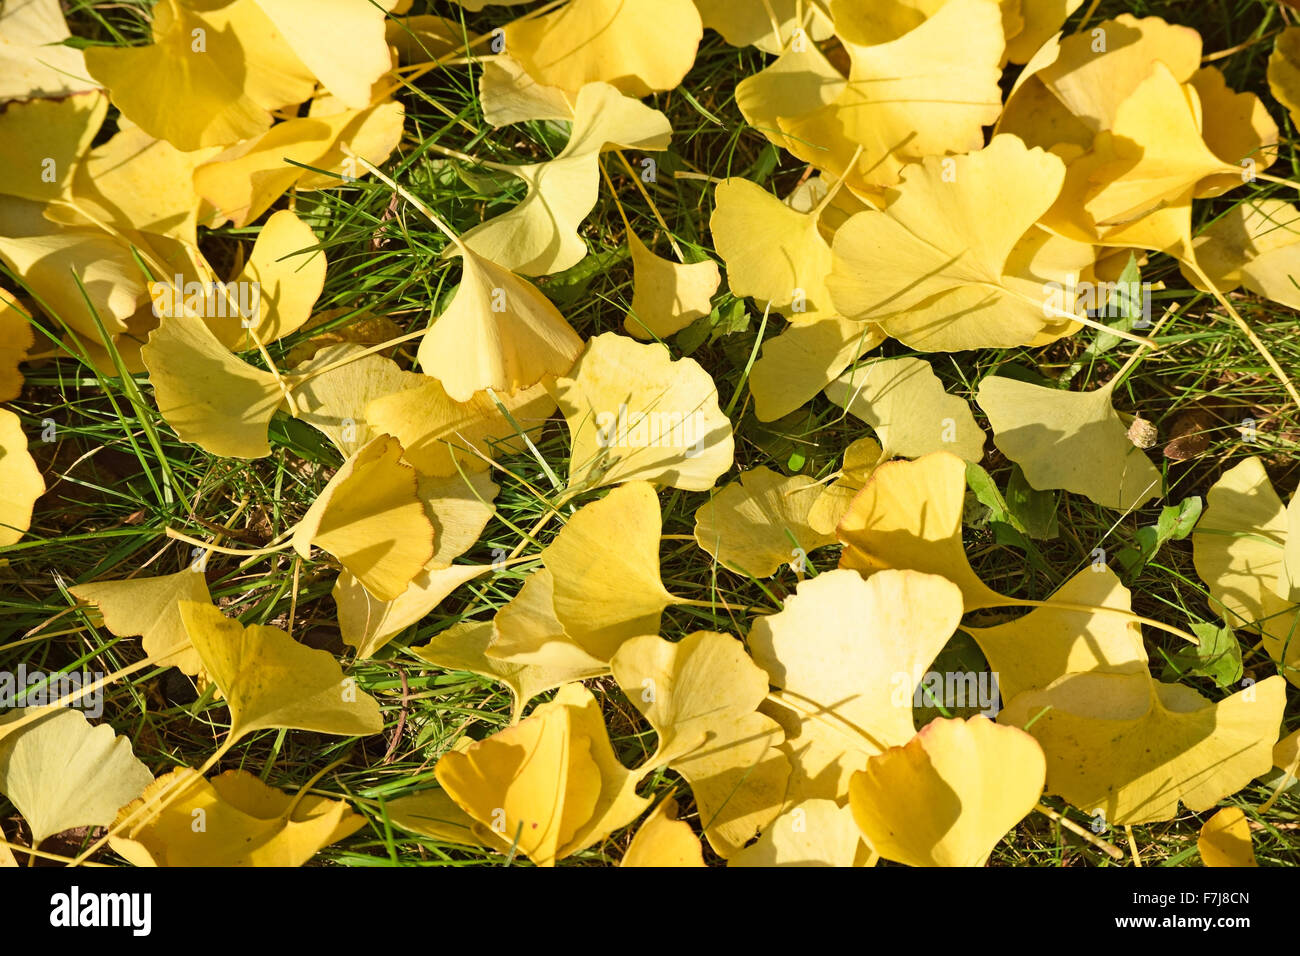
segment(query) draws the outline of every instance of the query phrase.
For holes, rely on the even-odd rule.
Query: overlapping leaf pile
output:
[[[291,455],[276,425],[290,419],[320,433],[341,462],[283,533],[261,550],[222,546],[191,501],[170,558],[109,577],[64,569],[68,606],[134,651],[127,672],[174,668],[229,711],[216,751],[146,768],[127,738],[67,707],[83,695],[11,711],[0,723],[0,790],[24,819],[30,846],[71,828],[97,828],[74,855],[149,865],[300,865],[375,821],[447,846],[550,865],[606,846],[624,866],[981,865],[1034,808],[1127,827],[1211,810],[1275,767],[1296,771],[1294,736],[1280,743],[1289,683],[1300,684],[1300,494],[1284,505],[1257,456],[1226,470],[1191,517],[1177,508],[1150,531],[1152,545],[1189,536],[1216,623],[1140,616],[1104,553],[1038,602],[985,583],[962,541],[971,499],[1008,510],[980,461],[1009,461],[1018,500],[1048,503],[1037,528],[1006,511],[1014,543],[1055,535],[1057,491],[1125,517],[1166,493],[1120,388],[1157,333],[1127,303],[1117,324],[1088,289],[1123,288],[1164,255],[1246,335],[1283,401],[1300,400],[1285,370],[1224,295],[1236,289],[1299,308],[1300,212],[1284,199],[1248,199],[1200,231],[1202,205],[1255,182],[1279,157],[1277,120],[1256,93],[1232,91],[1193,30],[1150,16],[1081,23],[1078,0],[779,0],[578,0],[505,14],[493,32],[412,10],[410,1],[157,0],[144,42],[72,42],[57,0],[7,0],[0,13],[0,255],[0,400],[22,400],[24,362],[79,360],[97,381],[137,382],[138,411],[216,460]],[[402,738],[409,697],[357,685],[359,663],[395,663],[395,648],[436,670],[471,673],[509,688],[509,722],[464,720],[417,787],[366,799],[279,790],[241,768],[213,773],[235,746],[264,731]],[[693,66],[706,29],[769,57],[733,91],[747,124],[805,173],[784,197],[755,181],[680,169],[680,183],[700,183],[715,262],[702,246],[658,256],[651,227],[630,221],[622,202],[664,187],[626,161],[630,150],[651,170],[679,137],[663,108]],[[329,273],[319,192],[362,189],[391,196],[390,217],[439,230],[442,280],[455,285],[412,324],[320,303]],[[501,164],[446,150],[459,173],[524,182],[518,204],[460,232],[439,213],[437,186],[412,174],[428,140],[405,113],[422,77],[452,72],[475,84],[489,140],[541,123],[564,144],[529,163]],[[600,201],[615,202],[633,275],[631,300],[584,337],[548,293],[556,275],[591,263],[589,218]],[[937,375],[974,350],[1043,350],[1068,340],[1131,347],[1133,358],[1100,388],[1073,391],[1015,365],[969,385],[980,414]],[[848,435],[829,471],[754,466],[741,422],[772,423],[811,405],[842,410]],[[46,475],[29,452],[31,421],[0,409],[0,546],[37,546]],[[665,501],[694,513],[693,564],[756,584],[772,603],[755,609],[690,595],[661,571]],[[996,720],[913,706],[945,655],[970,640],[997,679]],[[292,549],[295,573],[277,628],[209,590],[212,563],[268,561]],[[724,407],[713,370],[681,344],[746,299],[772,337],[753,336],[741,387]],[[1185,657],[1238,643],[1258,639],[1272,664],[1253,681],[1222,669],[1214,697],[1151,670],[1156,637]],[[542,518],[494,561],[470,560],[506,486],[544,502]],[[345,654],[308,647],[294,628],[299,569],[332,580],[332,620]],[[1252,863],[1248,821],[1232,807],[1207,822],[1200,849],[1207,865]],[[1300,109],[1300,32],[1280,33],[1269,72],[1276,99]],[[732,632],[664,623],[666,613],[711,606]],[[488,605],[465,594],[507,571],[521,583],[508,601]],[[413,630],[441,607],[455,622],[419,643]],[[566,456],[548,461],[536,444],[545,429],[562,433]],[[643,746],[639,760],[613,742],[630,722]]]

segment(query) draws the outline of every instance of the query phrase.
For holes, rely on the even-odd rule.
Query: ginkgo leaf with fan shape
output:
[[[230,709],[231,726],[227,741],[232,742],[258,730],[271,728],[296,729],[346,736],[377,734],[384,726],[377,701],[357,688],[354,678],[345,679],[341,667],[331,654],[298,643],[282,630],[261,625],[245,626],[225,616],[213,605],[184,601],[178,603],[182,620],[210,680],[220,689]]]
[[[106,826],[112,822],[119,808],[136,798],[152,780],[149,771],[133,754],[129,739],[115,734],[109,725],[92,726],[80,710],[58,709],[0,739],[0,789],[27,821],[35,847],[52,834],[78,826]]]
[[[178,867],[214,866],[229,867],[292,867],[305,865],[321,849],[358,831],[365,823],[345,802],[314,795],[297,796],[268,786],[247,770],[231,770],[210,779],[199,778],[194,770],[182,767],[158,777],[135,802],[122,808],[118,820],[127,826],[109,840],[113,850],[135,866]],[[137,817],[136,813],[157,801],[160,807]]]
[[[717,390],[711,376],[692,358],[673,359],[666,347],[658,343],[640,343],[612,332],[594,337],[569,375],[556,381],[554,392],[571,439],[569,488],[585,489],[632,480],[643,480],[688,490],[707,490],[732,464],[734,445],[731,423],[719,408]]]

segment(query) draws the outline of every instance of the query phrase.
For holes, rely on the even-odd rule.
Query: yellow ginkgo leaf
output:
[[[249,365],[230,352],[202,321],[181,316],[167,318],[150,334],[148,344],[141,350],[160,413],[181,439],[200,446],[214,455],[248,459],[261,458],[271,453],[267,434],[270,420],[285,401],[282,381],[274,374]]]
[[[698,839],[689,825],[677,818],[677,802],[672,796],[663,799],[641,824],[620,861],[620,867],[705,867],[703,853]]]
[[[229,3],[196,5],[176,0],[162,0],[152,12],[152,44],[139,47],[90,47],[84,52],[88,73],[110,92],[114,104],[137,126],[183,150],[233,143],[263,133],[272,123],[270,111],[304,101],[313,92],[315,80],[263,11],[259,0],[235,0]]]
[[[797,324],[810,323],[836,313],[825,283],[833,265],[831,247],[819,230],[820,207],[808,212],[797,211],[755,183],[734,177],[718,184],[715,194],[715,207],[709,222],[716,249],[726,265],[728,286],[736,297],[752,297],[760,308],[771,307]]]
[[[1157,60],[1170,70],[1179,83],[1188,82],[1201,64],[1202,46],[1200,34],[1190,27],[1171,24],[1158,17],[1139,18],[1127,13],[1100,23],[1094,28],[1045,43],[1028,64],[1009,100],[998,130],[1020,134],[1028,144],[1049,148],[1067,140],[1087,148],[1093,134],[1113,128],[1120,107],[1150,75]],[[1086,133],[1084,139],[1042,137],[1034,131],[1061,127],[1057,126],[1035,127],[1033,112],[1044,114],[1054,108],[1074,118]],[[1033,86],[1048,94],[1045,99],[1032,94]],[[1099,50],[1098,37],[1104,38],[1104,49]],[[1024,94],[1031,94],[1026,102],[1019,101]]]
[[[630,96],[643,97],[655,91],[671,90],[679,84],[692,65],[704,28],[693,0],[669,0],[653,5],[612,0],[573,0],[559,9],[537,17],[515,19],[504,28],[505,47],[537,82],[560,88],[571,94],[579,94],[585,84],[608,82]]]
[[[294,389],[297,417],[326,435],[344,456],[350,456],[378,436],[379,432],[366,419],[366,411],[370,402],[378,398],[419,387],[427,381],[427,376],[402,370],[393,360],[374,354],[356,358],[364,349],[363,345],[345,342],[320,349],[313,357],[296,366],[293,377],[302,381]]]
[[[863,840],[850,808],[829,799],[806,799],[785,811],[766,827],[758,840],[728,859],[728,867],[847,867],[873,865],[875,859]]]
[[[857,359],[884,341],[886,336],[877,325],[832,315],[808,324],[792,324],[779,335],[766,341],[761,356],[752,366],[749,383],[754,399],[754,413],[760,422],[774,421],[804,405]]]
[[[1275,98],[1288,110],[1294,123],[1300,115],[1300,27],[1293,26],[1285,29],[1277,35],[1267,69],[1267,78],[1270,90]]]
[[[428,566],[432,568],[446,568],[475,544],[495,512],[494,501],[500,489],[487,473],[467,473],[463,475],[440,477],[419,476],[416,491],[435,530],[435,549]]]
[[[866,769],[853,775],[850,785],[850,802],[855,820],[871,846],[883,857],[912,866],[982,866],[997,843],[1038,804],[1043,788],[1046,770],[1043,750],[1035,739],[1017,728],[999,725],[978,714],[966,720],[935,719],[909,742],[867,759]]]
[[[1026,728],[1040,743],[1047,757],[1047,790],[1094,816],[1099,810],[1110,825],[1128,825],[1173,819],[1180,802],[1195,813],[1207,810],[1269,769],[1285,702],[1285,681],[1273,675],[1215,704],[1185,685],[1158,683],[1146,673],[1120,674],[1094,672],[1065,675],[1044,689],[1028,691],[1011,700],[998,716],[998,722]]]
[[[1215,608],[1229,627],[1248,629],[1261,635],[1266,652],[1279,664],[1281,673],[1293,684],[1300,685],[1300,604],[1281,596],[1284,591],[1289,592],[1286,559],[1290,541],[1288,511],[1272,487],[1261,459],[1252,456],[1225,472],[1206,495],[1207,506],[1193,533],[1193,561],[1198,575],[1207,586]]]
[[[695,512],[695,538],[700,547],[729,568],[751,577],[769,577],[786,564],[804,571],[808,552],[835,542],[834,532],[817,532],[810,526],[809,513],[821,494],[821,486],[810,477],[801,475],[787,477],[762,466],[741,473],[739,480],[728,484]]]
[[[977,462],[983,457],[984,433],[976,424],[968,403],[959,397],[947,394],[928,362],[915,358],[880,359],[869,362],[843,374],[824,390],[828,398],[871,426],[876,433],[886,456],[918,457],[936,451],[948,451],[968,461]]]
[[[35,333],[28,314],[11,294],[0,288],[0,402],[11,401],[20,395],[24,379],[18,368],[35,342]]]
[[[395,800],[385,805],[390,821],[404,829],[442,842],[466,846],[489,845],[508,853],[510,845],[501,846],[493,831],[478,824],[443,790],[434,788]]]
[[[258,339],[264,344],[286,337],[306,324],[324,285],[327,263],[324,252],[316,248],[318,240],[310,227],[289,210],[279,210],[271,215],[261,228],[243,270],[235,283],[256,284],[257,313],[241,318],[207,319],[209,325],[222,343],[233,350],[242,351],[254,348]]]
[[[756,662],[767,671],[772,684],[780,689],[779,701],[798,721],[798,735],[786,745],[794,768],[789,799],[823,798],[843,802],[849,775],[861,767],[864,756],[907,742],[914,735],[913,698],[917,683],[956,629],[961,617],[961,594],[954,584],[937,576],[910,571],[883,571],[864,581],[856,572],[840,569],[803,580],[780,612],[756,619],[747,641]]]
[[[405,450],[405,458],[424,475],[453,476],[463,470],[479,472],[489,469],[491,460],[496,454],[520,450],[525,447],[520,434],[539,428],[554,412],[556,405],[545,384],[506,394],[478,392],[467,402],[457,402],[448,395],[440,382],[427,376],[421,376],[424,381],[419,386],[373,399],[367,407],[365,416],[373,432],[397,436]]]
[[[791,45],[808,46],[826,39],[833,33],[833,23],[825,10],[815,4],[802,5],[796,0],[695,0],[705,27],[718,31],[730,45],[741,47],[752,45],[767,53],[778,54]]]
[[[860,438],[849,444],[844,451],[841,469],[834,481],[824,487],[810,509],[808,515],[808,525],[818,533],[835,534],[836,529],[848,511],[852,501],[865,485],[871,473],[882,460],[884,454],[879,444],[871,438]]]
[[[995,445],[1011,460],[1020,465],[1029,484],[1039,490],[1062,489],[1077,493],[1104,507],[1126,511],[1138,508],[1161,493],[1161,475],[1139,447],[1134,445],[1112,404],[1116,379],[1093,391],[1080,392],[1044,387],[1001,376],[988,376],[981,381],[976,398],[993,428]]]
[[[799,158],[838,176],[845,176],[854,188],[897,182],[899,171],[909,161],[978,149],[983,142],[983,127],[996,121],[1003,100],[998,84],[1005,42],[998,0],[954,0],[929,8],[930,16],[907,25],[904,32],[878,32],[872,6],[837,0],[831,5],[836,31],[850,58],[849,80],[831,103],[804,115],[780,120],[788,148]]]
[[[1281,739],[1274,745],[1272,759],[1276,768],[1286,771],[1290,777],[1294,780],[1294,773],[1300,769],[1300,730],[1296,730]]]
[[[498,128],[515,123],[536,120],[558,120],[571,122],[574,116],[572,105],[562,89],[542,84],[533,79],[515,59],[505,54],[480,58],[479,63],[481,70],[478,83],[480,106],[487,124]]]
[[[322,115],[316,113],[283,121],[261,135],[237,143],[198,167],[194,175],[195,190],[216,210],[212,225],[228,220],[241,228],[257,218],[291,187],[322,188],[340,181],[332,177],[319,177],[303,166],[339,173],[339,177],[360,177],[365,171],[354,155],[376,165],[385,161],[400,140],[405,119],[404,107],[391,99],[359,110],[348,110]]]
[[[334,475],[296,527],[292,540],[295,551],[308,559],[313,545],[335,556],[375,598],[389,602],[402,594],[434,555],[434,529],[419,496],[416,470],[402,461],[403,449],[399,441],[383,434],[352,455]]]
[[[417,356],[423,372],[439,380],[450,398],[465,403],[483,388],[511,392],[539,384],[545,377],[562,375],[569,371],[583,349],[583,341],[559,311],[537,286],[460,244],[463,271],[460,284],[446,310],[435,319],[421,340]]]
[[[360,659],[372,657],[402,631],[423,619],[458,587],[491,571],[491,565],[450,565],[446,567],[425,566],[395,599],[382,600],[374,596],[355,575],[345,570],[340,573],[331,593],[337,606],[340,632],[343,642],[356,648]]]
[[[554,672],[570,671],[588,676],[609,673],[608,661],[594,656],[565,632],[565,628],[556,615],[554,603],[554,578],[550,571],[544,567],[527,576],[518,593],[494,615],[492,623],[492,640],[486,653],[490,657],[514,664],[532,665]]]
[[[106,826],[112,822],[119,808],[136,798],[152,780],[149,771],[133,754],[130,741],[107,725],[92,726],[80,711],[61,708],[0,738],[0,793],[4,794],[29,824],[33,847],[55,833],[75,827]]]
[[[0,548],[18,542],[30,526],[35,502],[46,490],[45,482],[39,469],[28,451],[27,439],[19,417],[5,408],[0,408]]]
[[[1194,241],[1194,255],[1198,264],[1220,293],[1226,294],[1241,284],[1252,292],[1291,308],[1300,308],[1300,291],[1292,277],[1300,277],[1300,212],[1292,204],[1276,199],[1246,199],[1234,205],[1199,234]],[[1182,268],[1185,277],[1199,287],[1204,284],[1185,263]]]
[[[1006,599],[986,586],[970,567],[962,543],[962,521],[966,486],[964,461],[946,452],[936,452],[913,461],[886,462],[875,469],[863,489],[852,502],[836,533],[845,546],[839,567],[854,569],[865,577],[887,568],[910,569],[943,576],[960,587],[966,609],[1003,605]]]
[[[179,602],[212,603],[203,572],[191,567],[175,574],[73,585],[69,590],[74,596],[98,607],[107,630],[119,637],[141,636],[144,650],[152,660],[165,666],[174,666],[187,674],[197,674],[201,668],[201,659],[191,643],[179,610]]]
[[[786,122],[810,114],[834,102],[847,86],[846,77],[828,60],[817,44],[803,43],[800,49],[789,47],[763,69],[742,79],[735,87],[736,103],[747,123],[779,147],[795,152],[802,147],[784,132]],[[731,0],[720,0],[732,7]]]
[[[609,662],[616,681],[658,734],[658,749],[647,765],[666,765],[682,775],[690,784],[709,844],[723,857],[730,857],[775,818],[783,803],[790,766],[777,747],[783,740],[779,724],[756,711],[768,693],[768,677],[733,636],[698,630],[674,644],[651,634],[627,640]]]
[[[396,5],[396,0],[359,4],[344,0],[255,0],[289,47],[329,92],[352,108],[362,108],[370,104],[372,86],[393,67],[385,35],[386,13]]]
[[[602,839],[643,813],[650,800],[636,796],[635,787],[640,775],[623,767],[614,754],[595,698],[578,683],[562,687],[553,701],[539,706],[530,717],[464,749],[446,753],[434,768],[439,784],[468,815],[539,865],[547,866]]]
[[[452,670],[467,671],[505,684],[510,689],[513,700],[511,721],[518,722],[527,704],[540,693],[572,682],[600,675],[608,671],[608,667],[598,662],[585,666],[552,666],[516,663],[487,656],[487,650],[493,638],[494,626],[492,621],[464,621],[434,636],[428,643],[410,648],[413,654],[433,665]]]
[[[58,0],[23,0],[6,4],[0,11],[0,102],[16,99],[56,98],[93,88],[96,84],[87,78],[82,50],[61,44],[71,37]]]
[[[196,226],[209,212],[193,187],[194,170],[219,152],[219,146],[186,152],[121,119],[118,132],[103,144],[89,151],[74,170],[65,202],[46,209],[47,219],[77,225],[107,224],[119,230],[164,234],[197,246]]]
[[[231,770],[206,781],[190,768],[178,768],[158,778],[145,790],[140,799],[122,809],[118,819],[123,822],[153,802],[162,808],[144,812],[109,840],[113,850],[136,866],[181,867],[296,867],[307,863],[320,849],[358,831],[365,820],[350,809],[347,803],[313,795],[298,796],[268,786],[245,770]],[[170,800],[161,795],[178,794]]]
[[[1052,204],[1061,187],[1066,167],[1058,158],[1040,149],[1027,149],[1017,137],[1002,135],[980,151],[953,158],[932,157],[908,168],[894,198],[883,212],[867,210],[852,217],[834,236],[834,265],[827,282],[835,306],[846,317],[877,321],[886,333],[921,351],[950,351],[988,347],[1009,347],[1031,343],[1053,316],[1040,295],[1031,296],[1004,280],[1014,249],[1038,219]]]
[[[566,419],[571,441],[569,488],[586,489],[633,480],[647,481],[687,490],[707,490],[733,463],[734,445],[731,423],[719,408],[717,390],[711,376],[691,358],[674,359],[661,343],[640,343],[612,332],[593,337],[569,376],[557,380],[554,391],[560,410]]]
[[[1098,134],[1089,153],[1071,162],[1057,204],[1044,219],[1045,226],[1068,233],[1066,223],[1073,223],[1087,238],[1108,238],[1111,228],[1127,225],[1153,211],[1161,209],[1210,176],[1241,176],[1241,167],[1229,164],[1215,155],[1205,143],[1201,130],[1199,98],[1194,87],[1182,84],[1168,67],[1156,61],[1151,72],[1117,108],[1113,127]]]
[[[1197,845],[1203,864],[1208,867],[1258,867],[1251,838],[1250,824],[1243,811],[1237,807],[1227,807],[1218,811],[1203,825],[1198,837]]]
[[[210,679],[221,691],[230,709],[231,723],[228,742],[259,730],[273,728],[305,730],[350,737],[378,733],[384,726],[377,701],[357,688],[355,678],[345,678],[339,664],[330,653],[301,645],[280,629],[259,625],[245,626],[225,616],[213,605],[186,601],[179,602],[182,621]]]
[[[1029,62],[1036,52],[1058,32],[1069,17],[1083,4],[1083,0],[1020,0],[1019,5],[1024,22],[1018,31],[1008,34],[1006,57],[1013,63],[1023,64]]]
[[[1048,599],[1045,605],[1007,623],[988,627],[965,627],[980,647],[995,674],[1003,700],[1009,700],[1027,690],[1046,687],[1064,674],[1091,671],[1130,673],[1147,671],[1147,655],[1138,625],[1125,614],[1054,607],[1053,603],[1131,612],[1130,593],[1107,567],[1090,567],[1072,577]]]
[[[1300,490],[1293,494],[1287,509],[1287,526],[1282,568],[1275,591],[1278,596],[1294,603],[1300,602]]]
[[[587,244],[576,231],[597,202],[600,178],[600,153],[609,147],[661,151],[668,146],[672,130],[665,115],[605,83],[592,83],[577,93],[570,140],[553,160],[529,165],[484,164],[519,177],[529,185],[526,196],[514,209],[472,228],[460,238],[472,251],[507,270],[530,276],[548,275],[575,266],[587,253]],[[565,7],[566,11],[591,0],[580,0]]]
[[[662,609],[679,600],[664,589],[659,573],[659,550],[662,525],[658,499],[654,488],[646,482],[632,481],[615,488],[603,498],[579,509],[541,555],[542,564],[553,576],[553,612],[567,634],[595,658],[608,661],[626,639],[639,635],[658,633]]]
[[[721,281],[719,269],[712,260],[690,263],[680,263],[654,255],[636,234],[628,230],[627,238],[634,271],[633,298],[628,315],[624,318],[624,331],[638,339],[667,338],[711,311],[711,300]]]
[[[77,334],[94,343],[101,342],[95,316],[110,335],[127,332],[127,322],[148,299],[145,283],[128,245],[96,228],[67,228],[43,217],[44,204],[15,197],[0,196],[0,260],[21,279],[45,311],[68,325]],[[81,282],[71,281],[74,274]]]
[[[1239,166],[1236,175],[1211,176],[1198,182],[1195,195],[1199,198],[1218,196],[1242,185],[1242,181],[1256,171],[1267,168],[1277,160],[1279,131],[1262,100],[1252,92],[1238,93],[1229,88],[1222,72],[1213,66],[1205,66],[1195,72],[1188,82],[1195,90],[1202,106],[1202,133],[1205,143],[1215,155],[1228,164]]]
[[[3,104],[0,108],[0,193],[40,202],[48,202],[61,197],[68,189],[74,174],[100,128],[107,113],[108,100],[99,90],[73,94],[61,99],[41,99]]]

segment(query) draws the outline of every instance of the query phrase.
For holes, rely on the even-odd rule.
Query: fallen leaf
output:
[[[817,482],[806,476],[787,477],[762,466],[742,472],[738,481],[729,483],[695,512],[695,539],[699,546],[729,568],[750,577],[771,577],[782,565],[789,564],[801,571],[806,567],[807,553],[835,541],[835,533],[817,532],[810,526],[809,513],[822,492]]]
[[[868,758],[865,770],[854,774],[850,784],[850,801],[854,818],[870,845],[883,857],[912,866],[983,866],[997,843],[1038,804],[1046,773],[1043,751],[1035,739],[1017,728],[998,725],[978,714],[966,720],[935,719],[909,742]]]

